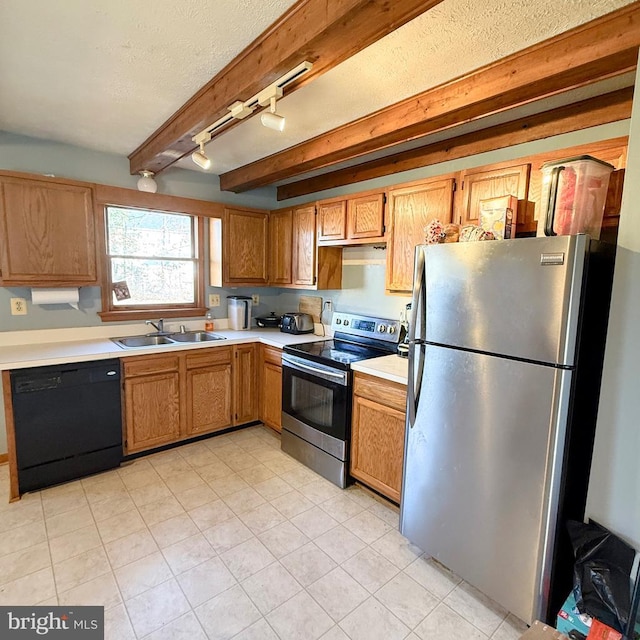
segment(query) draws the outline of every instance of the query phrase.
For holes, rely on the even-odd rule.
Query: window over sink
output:
[[[196,277],[198,258],[195,225],[195,218],[189,215],[109,206],[106,210],[107,251],[112,287],[112,303],[115,308],[148,306],[187,305],[196,303]]]
[[[183,317],[204,315],[203,218],[188,208],[188,212],[165,209],[162,203],[158,207],[137,201],[134,192],[131,205],[121,197],[114,202],[102,201],[104,216],[104,258],[102,303],[104,308],[100,314],[103,321],[168,317]],[[170,204],[180,204],[179,198],[172,198]]]

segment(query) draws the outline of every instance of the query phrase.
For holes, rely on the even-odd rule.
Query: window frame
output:
[[[209,202],[159,194],[144,193],[126,189],[96,185],[96,213],[100,235],[98,244],[101,253],[100,274],[102,309],[98,314],[103,322],[164,318],[193,317],[204,316],[207,310],[205,303],[204,217],[222,218],[223,206],[218,203]],[[107,252],[107,210],[108,206],[135,209],[140,209],[193,216],[196,248],[194,253],[196,262],[195,277],[195,302],[188,304],[162,305],[146,305],[122,307],[113,305],[112,283],[110,257]]]

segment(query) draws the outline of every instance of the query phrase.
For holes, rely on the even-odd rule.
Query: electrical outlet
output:
[[[220,305],[220,296],[217,294],[209,294],[209,307],[219,307]]]
[[[254,294],[250,297],[252,297],[252,304],[254,305],[258,305],[259,303],[259,296],[258,294]]]
[[[330,313],[332,310],[332,301],[330,300],[325,300],[324,303],[324,309],[328,310]]]
[[[27,315],[27,308],[26,299],[22,298],[10,298],[11,311],[11,315]]]

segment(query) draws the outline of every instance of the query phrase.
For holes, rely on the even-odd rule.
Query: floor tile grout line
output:
[[[86,488],[81,481],[81,485],[85,494],[85,498],[89,507],[90,512],[100,540],[104,554],[111,571],[116,588],[120,597],[120,604],[122,604],[129,619],[128,612],[124,606],[124,598],[122,593],[113,567],[103,539],[102,538],[95,516],[91,507],[91,503],[87,494]],[[105,607],[105,614],[107,610]]]
[[[120,595],[122,605],[130,625],[135,637],[138,638],[138,636],[135,630],[129,611],[128,607],[126,605],[126,601],[116,573],[116,569],[114,569],[112,562],[106,547],[109,543],[105,543],[101,533],[100,532],[97,522],[96,524],[105,555],[109,564],[117,588]],[[134,506],[133,510],[139,515],[143,522],[146,528],[150,535],[152,534],[143,518],[141,513],[139,511],[138,506],[133,499],[131,495],[128,487],[121,476],[118,472],[118,476],[124,487],[126,494],[131,501]],[[123,538],[127,536],[125,535],[111,541],[109,542],[114,542]],[[121,513],[119,514],[115,514],[116,516],[120,516],[123,514]],[[119,468],[115,470],[119,472]],[[126,511],[122,513],[124,513],[128,513]]]
[[[186,597],[186,594],[179,581],[179,577],[187,571],[196,567],[214,558],[220,558],[227,549],[220,553],[212,546],[205,534],[209,529],[229,520],[233,518],[239,520],[245,527],[247,524],[247,519],[242,516],[267,505],[272,507],[282,516],[283,520],[275,524],[272,524],[265,529],[255,529],[249,528],[251,539],[257,540],[264,545],[260,537],[261,535],[270,531],[281,524],[288,523],[296,531],[307,538],[305,532],[293,523],[292,520],[317,506],[320,511],[330,517],[334,517],[336,521],[329,529],[321,534],[322,535],[334,530],[339,526],[344,526],[345,523],[352,519],[367,513],[384,523],[386,531],[379,535],[372,541],[367,534],[366,539],[362,538],[356,533],[347,527],[344,528],[357,538],[362,541],[364,547],[356,553],[339,563],[332,561],[336,567],[341,567],[344,571],[344,564],[357,555],[367,550],[380,554],[384,558],[393,566],[395,574],[377,587],[372,594],[367,587],[359,579],[347,572],[350,577],[366,591],[366,600],[371,598],[396,618],[398,618],[382,601],[378,596],[379,592],[392,580],[401,573],[410,577],[405,571],[410,565],[421,557],[425,557],[424,554],[418,556],[407,565],[401,566],[394,561],[391,556],[387,557],[384,553],[380,553],[374,546],[378,541],[392,531],[398,528],[393,522],[393,514],[385,517],[385,511],[380,508],[386,506],[382,501],[377,499],[373,503],[369,500],[356,500],[357,494],[350,495],[345,493],[341,494],[328,495],[316,492],[315,487],[303,492],[297,490],[317,482],[320,487],[324,481],[318,477],[307,479],[303,484],[293,486],[290,491],[280,496],[269,498],[257,491],[255,487],[262,482],[272,479],[279,479],[287,485],[291,486],[285,478],[293,472],[300,470],[304,471],[301,465],[295,464],[291,466],[287,464],[283,465],[276,462],[272,465],[279,470],[275,471],[263,463],[269,460],[260,459],[260,455],[256,458],[254,454],[257,450],[266,451],[266,444],[261,447],[257,446],[257,442],[252,442],[248,445],[251,449],[245,449],[240,442],[234,446],[243,451],[241,453],[252,458],[253,466],[246,467],[242,462],[235,468],[230,468],[227,474],[218,478],[214,478],[210,480],[205,479],[205,476],[200,474],[200,469],[206,466],[199,463],[195,457],[207,451],[214,454],[213,458],[223,462],[221,456],[217,455],[215,449],[208,447],[200,447],[201,451],[195,451],[196,447],[192,447],[194,453],[183,457],[181,450],[177,452],[181,459],[185,461],[188,465],[190,470],[196,473],[202,480],[204,484],[195,486],[208,487],[212,493],[209,502],[204,502],[205,505],[218,500],[229,508],[227,501],[234,493],[229,493],[224,496],[217,494],[215,490],[216,482],[225,478],[233,476],[239,478],[244,482],[246,487],[251,488],[262,500],[261,504],[255,506],[251,509],[238,513],[231,510],[232,515],[225,520],[222,520],[214,525],[202,528],[196,524],[190,512],[197,507],[187,510],[180,501],[179,496],[190,489],[184,489],[181,491],[174,490],[167,481],[171,474],[157,472],[161,465],[156,466],[149,461],[148,468],[155,472],[156,478],[152,484],[163,486],[167,489],[168,493],[167,497],[171,496],[180,506],[181,512],[164,518],[153,525],[148,524],[142,516],[141,510],[144,505],[139,506],[131,497],[131,490],[127,485],[121,475],[118,475],[125,488],[124,495],[131,499],[134,507],[130,512],[136,511],[141,519],[143,526],[139,531],[146,532],[156,542],[156,538],[151,530],[152,526],[166,521],[173,517],[177,517],[186,513],[190,521],[196,526],[197,532],[192,535],[202,535],[211,548],[212,557],[202,561],[184,570],[179,572],[170,565],[169,566],[171,577],[159,584],[175,579],[180,588],[181,593]],[[308,501],[308,505],[299,513],[289,516],[278,509],[273,502],[285,496],[295,490],[303,498]],[[341,516],[339,520],[333,516],[329,502],[337,497],[343,497],[350,500],[361,508],[361,511],[343,520]],[[456,584],[451,587],[450,591],[441,598],[437,597],[426,587],[426,591],[433,595],[437,606],[443,604],[466,622],[470,624],[485,636],[484,632],[476,626],[467,618],[462,614],[448,605],[444,600],[460,585],[460,580]],[[302,590],[297,593],[305,592],[317,603],[321,610],[325,611],[332,621],[333,625],[338,625],[319,602],[312,596],[308,590],[319,578],[309,585],[305,587],[300,584],[295,576],[292,577]],[[273,475],[263,480],[258,480],[259,474],[251,475],[251,469],[264,468],[268,469]],[[286,557],[300,548],[299,547],[281,557],[275,557],[267,566],[275,565],[276,563],[291,575],[289,571],[282,561]],[[93,508],[94,501],[87,500],[93,524],[97,527],[98,523]],[[316,550],[324,552],[318,545],[317,541],[320,536],[316,535],[304,544],[312,544]],[[506,622],[509,614],[505,614],[500,620],[492,633],[493,636]],[[49,535],[49,530],[46,524],[46,518],[42,517],[45,522],[45,530],[49,546],[50,562],[53,567]],[[165,552],[172,545],[168,545],[159,549],[161,555],[165,562],[167,562]],[[127,607],[118,583],[116,582],[121,597],[124,608],[128,615]],[[235,582],[240,585],[243,591],[255,606],[257,604],[251,599],[241,582]],[[108,563],[112,574],[115,574],[111,559],[107,553]],[[44,512],[44,505],[41,497],[39,511],[41,518]],[[89,491],[89,487],[82,484],[85,497],[88,499]],[[100,534],[100,544],[106,553],[106,544]],[[187,598],[188,611],[196,611]],[[226,447],[234,444],[232,439],[221,445]],[[426,614],[417,625],[413,627],[415,629],[430,614]],[[269,446],[276,454],[280,453],[275,447]],[[186,537],[171,544],[177,544],[191,536]],[[266,615],[261,615],[261,619],[265,620],[267,624]],[[196,463],[188,461],[189,459],[196,460]],[[122,536],[114,540],[118,540],[126,536]],[[254,437],[257,434],[253,433],[250,437]],[[223,559],[222,561],[223,565],[227,566]],[[363,496],[367,494],[367,492],[363,492]],[[230,549],[238,545],[234,544]],[[252,575],[258,572],[253,572]],[[147,486],[146,484],[141,486]]]
[[[49,568],[51,572],[56,601],[59,602],[57,585],[53,568],[53,563],[50,545],[47,531],[46,520],[44,513],[44,507],[41,498],[39,502],[42,517],[42,521],[45,531],[45,538],[47,545],[49,560],[49,567],[44,567],[22,575],[7,582],[0,583],[0,587],[10,584],[14,582],[35,574],[44,569]],[[14,553],[20,553],[25,552],[41,543],[36,543],[36,545],[30,545],[30,546],[2,556],[3,558]]]

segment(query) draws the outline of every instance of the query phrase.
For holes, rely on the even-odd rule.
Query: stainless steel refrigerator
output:
[[[571,588],[572,552],[563,526],[567,518],[583,519],[596,418],[613,269],[613,248],[582,235],[417,246],[410,341],[408,408],[400,529],[409,540],[524,621],[551,620]]]

